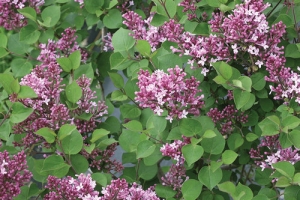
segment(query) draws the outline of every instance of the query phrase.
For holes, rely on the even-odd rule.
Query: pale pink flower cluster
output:
[[[175,160],[176,162],[177,163],[171,165],[169,171],[161,178],[162,180],[162,184],[168,186],[172,186],[173,190],[177,190],[179,192],[182,185],[184,181],[188,180],[189,177],[186,174],[186,169],[184,165],[185,159],[183,155],[181,150],[183,146],[190,143],[190,138],[184,137],[183,135],[183,141],[179,140],[176,140],[172,143],[163,145],[160,150],[161,151],[163,156],[168,156]]]
[[[90,174],[86,175],[85,174],[81,174],[76,176],[78,177],[75,179],[72,177],[68,176],[64,178],[60,179],[56,177],[52,176],[49,176],[47,180],[47,184],[45,187],[50,191],[44,196],[44,200],[63,200],[61,199],[75,200],[79,199],[86,200],[100,200],[99,193],[99,192],[95,190],[96,184],[96,182],[92,180]]]
[[[154,71],[151,75],[148,71],[140,70],[138,78],[138,84],[140,91],[134,93],[136,94],[135,100],[139,103],[141,108],[151,108],[154,112],[156,114],[160,116],[164,111],[165,108],[168,112],[168,116],[165,118],[171,121],[175,118],[181,119],[186,118],[188,114],[199,115],[200,113],[200,109],[204,104],[204,100],[203,102],[204,95],[200,95],[201,90],[198,89],[199,83],[193,76],[189,78],[185,78],[186,74],[184,71],[177,66],[174,68],[169,68],[168,71],[169,75],[161,70]]]
[[[249,153],[251,158],[255,160],[253,161],[264,170],[266,168],[273,168],[272,164],[282,161],[287,161],[291,163],[291,164],[295,164],[296,162],[300,161],[300,155],[298,151],[298,149],[294,149],[291,147],[283,149],[280,144],[279,141],[279,137],[280,136],[277,135],[273,136],[267,136],[262,138],[260,143],[257,148],[258,149],[251,149]]]
[[[99,199],[102,200],[109,200],[113,199],[124,200],[159,200],[154,191],[154,187],[150,187],[146,190],[143,190],[141,185],[136,184],[138,183],[133,183],[130,187],[128,183],[127,183],[125,179],[117,179],[111,181],[111,184],[102,189],[101,193],[104,195]]]

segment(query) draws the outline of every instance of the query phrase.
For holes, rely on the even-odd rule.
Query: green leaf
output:
[[[252,200],[253,196],[253,193],[251,189],[247,186],[243,185],[240,183],[239,182],[236,188],[235,195],[236,198],[237,196],[237,199],[250,200]]]
[[[164,198],[170,198],[174,196],[177,192],[170,187],[161,185],[162,184],[156,184],[155,188],[155,192],[159,197]]]
[[[288,134],[288,138],[296,148],[300,148],[300,131],[298,130],[293,130]]]
[[[227,82],[226,79],[225,79],[220,75],[216,76],[213,80],[214,81],[218,84],[225,84]]]
[[[96,129],[95,131],[94,129],[94,133],[93,131],[91,142],[93,143],[100,139],[101,138],[108,135],[110,132],[104,129]]]
[[[0,83],[3,87],[4,89],[9,95],[13,93],[12,86],[13,82],[15,81],[14,77],[10,74],[6,73],[1,73],[0,76]]]
[[[29,186],[27,185],[21,187],[20,190],[21,188],[21,193],[17,196],[12,199],[17,200],[32,199],[29,197],[36,196],[40,193],[40,191],[38,187],[35,183],[31,183]]]
[[[181,189],[182,194],[184,199],[187,200],[193,200],[197,199],[200,194],[202,190],[202,186],[204,186],[198,181],[193,179],[189,179],[183,183]]]
[[[95,146],[95,143],[93,143],[88,146],[84,145],[83,147],[86,152],[90,154],[91,154],[91,153],[95,148],[96,144]]]
[[[38,27],[36,27],[32,25],[28,25],[24,27],[20,30],[20,41],[25,43],[28,44],[32,44],[37,42],[41,34],[40,30],[39,32],[37,28]]]
[[[189,166],[190,166],[201,158],[204,152],[203,147],[202,147],[198,145],[189,144],[182,147],[182,152],[185,159],[188,165]]]
[[[255,90],[259,91],[263,89],[265,87],[266,83],[265,79],[265,75],[259,72],[254,73],[256,74],[251,75],[251,77],[250,77],[252,81],[253,85],[252,86]]]
[[[277,183],[276,181],[275,187],[287,187],[291,185],[290,181],[287,177],[283,176],[279,178],[278,177]]]
[[[224,182],[220,184],[218,184],[218,186],[219,190],[227,193],[231,195],[232,196],[234,196],[236,189],[235,185],[231,182],[227,181],[228,182]]]
[[[271,112],[269,111],[273,110],[274,106],[273,101],[271,99],[265,98],[264,99],[260,99],[259,102],[261,109],[266,112]]]
[[[292,185],[287,187],[284,189],[284,199],[289,200],[296,200],[300,199],[300,187],[296,185]]]
[[[84,173],[88,171],[89,165],[88,161],[87,160],[83,155],[77,154],[75,155],[71,155],[70,157],[70,161],[72,166],[75,170],[76,174]]]
[[[45,128],[42,128],[35,132],[35,134],[36,134],[43,137],[47,142],[51,144],[52,143],[55,141],[56,134],[55,133],[53,130],[47,127],[43,127]]]
[[[300,173],[296,173],[293,178],[293,183],[297,183],[296,184],[300,185]]]
[[[36,21],[36,12],[34,8],[30,7],[25,7],[21,9],[18,9],[18,12],[27,18],[32,20],[35,21]]]
[[[194,119],[186,118],[185,118],[181,120],[179,125],[181,133],[185,136],[189,137],[191,136],[200,135],[201,131],[202,131],[202,127],[200,122]]]
[[[121,12],[117,9],[112,9],[110,10],[109,10],[107,14],[104,16],[103,21],[104,25],[109,29],[113,29],[120,28],[122,25],[122,17]]]
[[[137,147],[137,146],[141,141],[146,140],[146,135],[131,131],[125,129],[125,130],[122,131],[122,133],[119,138],[119,143],[123,150],[127,152],[132,152],[136,151]]]
[[[234,100],[236,107],[239,110],[240,109],[248,103],[251,97],[250,98],[251,94],[251,93],[247,91],[244,91],[240,89],[234,89],[233,92]]]
[[[60,140],[62,140],[66,137],[70,135],[71,135],[72,132],[76,130],[76,126],[74,125],[69,124],[65,124],[61,126],[58,132],[58,139]]]
[[[128,97],[123,93],[119,90],[116,90],[112,92],[111,97],[111,101],[124,101],[128,99]]]
[[[212,138],[216,136],[216,133],[212,130],[206,130],[203,136],[203,138]]]
[[[294,26],[294,22],[292,18],[286,14],[280,14],[277,18],[273,23],[274,24],[275,24],[281,21],[286,25],[286,27]]]
[[[160,150],[161,145],[156,145],[156,147],[153,153],[149,156],[143,159],[146,166],[151,166],[156,164],[163,158],[162,154]],[[135,162],[136,160],[134,156]]]
[[[257,135],[253,133],[248,133],[246,136],[246,140],[249,142],[251,142],[257,139],[258,139],[258,135]]]
[[[124,80],[122,76],[120,74],[111,72],[112,73],[108,72],[109,75],[111,80],[116,88],[120,89],[124,87]]]
[[[7,47],[7,43],[8,39],[6,34],[2,33],[0,33],[0,47],[3,47],[3,49]]]
[[[139,117],[141,115],[141,111],[137,106],[128,104],[125,104],[120,106],[120,110],[123,117],[123,118],[127,118],[132,119]]]
[[[128,35],[132,32],[131,31],[121,28],[116,32],[115,32],[112,38],[112,43],[115,52],[125,51],[129,51],[129,49],[130,49],[134,46],[135,42],[135,41],[132,36]]]
[[[11,63],[11,67],[14,77],[19,78],[24,76],[30,73],[33,67],[32,63],[31,63],[27,60],[20,58],[15,58],[17,59],[13,59],[13,61]]]
[[[280,121],[278,117],[274,115],[271,115],[266,118],[261,122],[258,124],[260,128],[262,131],[262,136],[270,136],[278,134],[280,129]]]
[[[162,25],[167,21],[169,20],[168,17],[157,13],[155,13],[152,20],[150,24],[153,26],[158,27]]]
[[[51,27],[55,26],[58,22],[60,18],[61,13],[60,8],[60,6],[52,5],[47,7],[42,11],[41,15],[43,22],[41,22],[39,21],[40,24],[46,27]]]
[[[127,122],[129,123],[123,124],[124,127],[132,131],[137,131],[139,132],[143,130],[142,124],[138,121],[136,120],[130,120],[132,121]]]
[[[202,184],[206,186],[209,190],[211,190],[221,181],[222,177],[222,172],[221,168],[219,168],[216,170],[214,172],[210,166],[205,166],[203,167],[202,167],[198,175],[198,178]]]
[[[257,170],[256,168],[255,175],[255,180],[258,184],[263,185],[267,185],[272,181],[272,177],[271,179],[270,176],[273,172],[273,169],[271,169],[267,168],[262,171],[262,170],[258,168]]]
[[[82,91],[81,87],[77,84],[78,83],[74,81],[69,85],[67,86],[65,90],[67,99],[72,103],[77,103],[82,96]]]
[[[212,64],[214,68],[215,68],[219,75],[221,75],[225,80],[229,80],[232,76],[233,75],[233,71],[231,66],[224,62],[217,62]]]
[[[57,61],[58,63],[65,72],[70,72],[72,69],[72,64],[69,58],[65,57],[61,57],[57,59]]]
[[[151,115],[153,116],[150,116],[146,123],[146,127],[148,131],[152,137],[155,137],[162,133],[165,129],[167,125],[167,119],[166,121],[165,117],[155,115]]]
[[[131,60],[130,60],[127,58],[123,57],[123,56],[120,52],[116,52],[112,54],[111,53],[110,59],[110,63],[112,71],[113,70],[123,70],[127,68],[135,62]]]
[[[94,71],[92,66],[90,62],[89,64],[87,64],[79,66],[79,68],[74,71],[74,79],[76,80],[84,74],[86,77],[92,80],[93,80],[94,76]]]
[[[1,123],[0,130],[0,139],[6,141],[10,140],[9,139],[10,134],[12,129],[10,124],[9,121],[10,120],[6,120],[2,125]],[[1,120],[3,120],[2,118]]]
[[[84,7],[88,12],[92,14],[96,14],[102,7],[104,3],[104,0],[84,0]]]
[[[228,165],[233,163],[236,159],[238,156],[239,155],[235,152],[231,150],[227,150],[223,152],[222,155],[222,159],[223,163]]]
[[[300,119],[298,117],[294,116],[288,116],[282,120],[282,123],[283,127],[287,127],[289,129],[293,129],[299,126],[300,122]]]
[[[102,173],[92,173],[91,177],[93,177],[91,178],[97,182],[95,183],[97,183],[104,187],[107,185],[108,181],[106,176]]]
[[[56,176],[57,178],[61,178],[65,176],[68,172],[70,167],[69,165],[65,163],[63,157],[58,155],[52,155],[48,157],[43,161],[43,164],[41,170],[42,173],[45,172],[50,175]]]
[[[205,152],[216,155],[222,153],[223,149],[224,151],[225,144],[225,140],[221,134],[216,130],[215,129],[216,136],[212,138],[203,138],[201,142],[201,146],[202,146]]]
[[[299,52],[298,48],[296,44],[288,44],[286,48],[285,49],[285,55],[286,57],[295,58],[300,58],[300,50]]]
[[[154,178],[157,174],[158,170],[158,166],[156,164],[151,166],[147,166],[143,163],[145,162],[140,162],[138,169],[136,166],[136,170],[138,171],[138,176],[143,179],[147,181],[148,180],[150,180]]]
[[[242,88],[247,91],[250,92],[251,92],[252,80],[248,77],[246,76],[242,76],[238,78],[239,82],[240,80],[242,84]]]
[[[81,60],[81,55],[80,50],[77,50],[73,52],[69,55],[68,59],[70,60],[70,61],[72,65],[72,69],[74,69],[74,70],[78,68],[79,68]]]
[[[294,175],[295,169],[294,167],[290,162],[286,161],[282,161],[278,162],[271,165],[280,173],[286,177],[290,179],[292,179]]]
[[[149,57],[151,53],[151,47],[149,43],[147,42],[149,41],[143,40],[137,40],[136,46],[135,47],[137,50],[141,55]]]
[[[18,102],[15,102],[12,106],[12,113],[10,117],[10,121],[13,123],[19,123],[23,121],[29,117],[34,110],[35,109],[25,107],[22,103]]]
[[[244,141],[243,137],[239,134],[238,133],[235,133],[231,134],[227,140],[227,144],[230,150],[234,150],[242,146],[244,142]]]
[[[61,145],[63,149],[64,152],[69,155],[73,155],[79,153],[81,150],[83,146],[83,139],[80,133],[76,130],[74,130],[71,134],[66,137],[61,141]]]
[[[9,53],[5,48],[1,47],[0,48],[0,58],[2,58],[9,54]]]
[[[34,90],[30,87],[25,85],[24,87],[23,84],[20,88],[20,93],[19,91],[17,98],[18,96],[18,99],[32,98],[36,98],[38,97]]]
[[[8,41],[8,48],[9,52],[10,52],[21,55],[29,52],[30,51],[32,47],[29,46],[29,44],[25,44],[25,43],[20,41],[19,33],[15,33],[17,34],[13,34],[9,36]]]
[[[140,142],[137,147],[137,152],[136,159],[145,158],[151,155],[154,151],[156,147],[156,145],[152,142],[148,140],[143,140],[145,141]]]

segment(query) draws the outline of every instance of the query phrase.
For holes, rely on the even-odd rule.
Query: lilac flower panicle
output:
[[[168,71],[169,75],[161,70],[157,70],[150,75],[149,71],[140,70],[138,78],[138,86],[141,91],[135,92],[136,96],[135,100],[140,103],[140,106],[144,108],[151,108],[157,115],[161,115],[165,107],[168,111],[168,115],[166,119],[170,120],[171,123],[174,118],[182,119],[187,117],[187,114],[200,115],[200,109],[205,104],[202,100],[205,96],[197,94],[201,92],[198,88],[200,82],[193,77],[189,78],[185,78],[186,74],[184,71],[177,66],[174,68],[169,68]]]
[[[174,190],[180,191],[180,189],[182,186],[183,182],[189,179],[189,178],[186,174],[186,169],[184,165],[185,159],[183,155],[181,150],[183,146],[190,143],[190,138],[184,137],[183,135],[183,141],[179,140],[175,140],[174,142],[170,144],[168,143],[162,146],[160,150],[161,151],[163,156],[168,156],[175,160],[176,162],[177,163],[171,165],[169,170],[162,178],[162,184],[167,186],[171,186]]]
[[[130,187],[129,185],[126,181],[125,179],[119,179],[120,178],[111,181],[111,184],[103,188],[101,192],[103,196],[99,198],[101,199],[99,200],[108,200],[112,199],[125,200],[141,199],[154,200],[159,200],[154,191],[154,187],[150,187],[146,190],[143,190],[141,186],[136,183],[133,183]]]
[[[29,182],[32,176],[31,172],[28,169],[26,158],[26,154],[22,151],[11,157],[9,155],[7,151],[3,151],[5,152],[0,152],[0,200],[11,200],[21,192],[20,188]]]
[[[260,167],[261,167],[263,171],[265,168],[270,168],[274,169],[272,165],[278,162],[282,161],[286,161],[292,163],[290,164],[294,164],[299,161],[300,161],[300,155],[298,149],[294,149],[291,147],[283,149],[280,144],[278,135],[274,135],[276,136],[267,136],[262,138],[259,145],[255,149],[251,148],[249,153],[251,158],[254,159],[255,164]]]
[[[248,116],[243,113],[244,112],[240,113],[235,109],[234,105],[227,105],[221,112],[216,108],[211,108],[207,115],[208,116],[212,119],[215,124],[219,124],[221,128],[221,131],[219,131],[223,134],[228,134],[232,133],[233,130],[234,132],[235,124],[236,123],[241,123],[243,124],[247,122],[248,120]],[[233,98],[231,92],[229,92],[229,98]]]
[[[37,98],[29,99],[29,98],[20,100],[25,106],[33,108],[34,112],[24,121],[15,125],[14,128],[14,134],[21,134],[26,132],[26,135],[21,142],[15,143],[15,145],[28,147],[39,142],[45,142],[43,138],[33,133],[42,128],[47,127],[57,131],[63,124],[70,123],[75,124],[80,133],[87,134],[94,129],[101,120],[102,116],[107,113],[107,107],[103,101],[95,102],[96,97],[95,93],[90,88],[91,80],[84,76],[80,77],[77,81],[78,85],[82,88],[83,94],[81,99],[77,103],[79,107],[74,110],[69,110],[66,105],[60,102],[60,96],[64,89],[62,82],[61,74],[62,70],[56,60],[61,57],[66,57],[80,48],[76,41],[75,30],[68,27],[62,34],[62,37],[57,41],[49,40],[47,44],[42,44],[39,46],[41,50],[40,54],[37,59],[41,63],[34,68],[31,73],[25,76],[21,80],[20,85],[28,86],[32,88],[37,95]],[[84,113],[88,113],[92,114],[91,118],[87,121],[76,118],[76,117]],[[82,62],[85,62],[87,58],[87,54],[85,54],[81,50]]]
[[[40,11],[39,7],[43,5],[44,4],[44,0],[1,0],[0,3],[0,26],[1,26],[8,30],[12,30],[20,28],[27,25],[27,21],[24,16],[16,10],[21,9],[27,6],[29,6],[35,9],[38,14]]]
[[[75,179],[69,176],[66,177],[61,179],[57,178],[53,176],[49,176],[47,180],[47,184],[45,187],[50,191],[44,196],[44,200],[63,200],[61,199],[75,200],[79,199],[86,200],[98,200],[100,199],[99,194],[99,192],[95,190],[96,182],[92,180],[91,175],[80,174],[79,176],[78,174],[76,179]]]

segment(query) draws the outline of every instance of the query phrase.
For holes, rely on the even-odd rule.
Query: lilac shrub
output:
[[[299,1],[251,0],[238,1],[164,0],[146,1],[110,0],[60,0],[52,1],[0,0],[0,56],[2,63],[0,72],[0,199],[71,199],[96,200],[125,199],[246,199],[297,199],[300,189],[299,172],[300,126],[299,65]],[[112,91],[104,91],[109,79],[115,87]],[[123,155],[115,155],[119,148]]]

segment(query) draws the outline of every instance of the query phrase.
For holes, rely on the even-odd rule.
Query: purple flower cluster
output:
[[[190,78],[185,78],[186,74],[184,71],[177,66],[174,68],[168,68],[169,75],[161,70],[157,70],[150,75],[149,71],[140,70],[138,78],[138,86],[140,91],[136,92],[135,100],[140,103],[141,108],[150,108],[159,116],[163,113],[164,109],[168,110],[168,115],[166,119],[170,120],[171,123],[174,118],[183,119],[181,118],[186,118],[188,114],[199,115],[200,109],[204,104],[202,100],[205,96],[197,94],[202,91],[198,89],[199,83],[193,76]]]
[[[106,114],[107,114],[107,107],[103,101],[98,101],[97,103],[93,100],[97,99],[96,92],[91,90],[90,86],[91,84],[91,80],[84,75],[83,75],[76,81],[81,88],[82,90],[82,95],[81,99],[77,102],[78,108],[72,111],[71,112],[73,116],[79,116],[82,114],[87,113],[92,115],[93,116],[89,120],[85,121],[78,119],[74,119],[73,121],[80,133],[88,133],[94,130],[96,126],[96,122],[100,123],[101,121],[101,117]]]
[[[115,160],[112,160],[112,157],[116,151],[117,143],[114,143],[110,145],[104,150],[96,149],[94,149],[90,154],[83,149],[81,152],[81,153],[89,162],[90,167],[94,168],[98,168],[97,169],[108,173],[112,171],[118,172],[122,171],[124,167],[123,166],[121,163]]]
[[[34,112],[24,121],[14,126],[14,133],[17,134],[26,133],[26,136],[22,140],[22,142],[15,144],[28,147],[39,142],[44,142],[44,139],[33,133],[41,128],[46,127],[56,130],[60,128],[63,124],[70,123],[74,123],[82,134],[86,134],[91,131],[96,127],[96,122],[100,122],[100,118],[107,113],[107,107],[102,101],[96,102],[92,101],[97,98],[94,92],[90,88],[91,80],[84,76],[80,77],[77,81],[83,92],[82,98],[77,103],[78,107],[74,110],[68,109],[66,105],[60,102],[60,96],[64,86],[60,75],[62,71],[56,60],[58,57],[67,56],[74,51],[78,50],[79,46],[75,40],[75,31],[69,28],[62,34],[62,38],[57,41],[49,40],[47,45],[43,44],[40,45],[41,51],[37,59],[42,62],[34,68],[31,73],[25,76],[21,80],[20,85],[28,86],[32,88],[37,95],[37,98],[29,99],[31,98],[23,99],[22,102],[25,106],[33,108]],[[83,113],[87,113],[91,114],[90,120],[82,120],[75,118]],[[81,58],[85,61],[87,54]]]
[[[26,168],[28,168],[26,159],[26,155],[23,151],[11,157],[10,157],[8,151],[3,151],[5,152],[0,152],[0,200],[11,200],[21,192],[20,187],[21,187],[30,181],[31,176],[32,176],[31,172]]]
[[[94,189],[96,185],[96,182],[92,180],[90,174],[86,175],[85,174],[81,174],[79,175],[78,175],[77,179],[71,178],[73,177],[68,176],[62,179],[57,178],[53,176],[49,176],[47,180],[47,184],[45,187],[50,191],[44,196],[44,200],[63,200],[61,199],[75,200],[79,199],[86,200],[100,200],[99,193],[99,192]]]
[[[219,131],[223,134],[229,134],[233,132],[231,131],[234,131],[236,123],[240,123],[242,124],[247,122],[249,117],[242,112],[241,114],[238,110],[235,109],[234,105],[228,105],[221,111],[220,111],[216,108],[211,108],[207,115],[208,116],[212,119],[215,124],[219,124],[221,128],[221,131]]]
[[[168,143],[162,146],[160,150],[161,151],[163,156],[168,156],[175,160],[176,162],[177,163],[171,165],[169,170],[162,178],[162,184],[167,186],[171,186],[174,190],[180,190],[181,186],[182,186],[183,182],[189,178],[186,174],[186,169],[184,166],[185,158],[184,158],[181,150],[183,146],[190,143],[190,138],[184,137],[183,135],[183,141],[179,140],[176,140],[172,143],[170,144]]]
[[[250,157],[255,160],[254,162],[264,170],[266,168],[273,168],[272,164],[282,161],[287,161],[291,163],[291,164],[295,164],[296,162],[300,161],[300,154],[299,154],[297,149],[294,149],[291,147],[284,149],[280,146],[278,135],[274,135],[276,136],[267,136],[261,139],[261,143],[258,145],[257,149],[253,149],[253,147],[250,151]]]
[[[110,185],[109,185],[102,189],[101,193],[104,195],[99,199],[102,200],[109,200],[114,199],[123,200],[136,199],[136,200],[140,199],[155,200],[159,200],[154,191],[154,187],[150,187],[146,190],[143,190],[141,186],[136,183],[133,183],[130,187],[129,185],[126,181],[125,179],[119,179],[115,180],[112,180]]]
[[[20,28],[26,25],[28,23],[27,22],[23,15],[17,12],[19,11],[16,10],[29,6],[35,9],[37,11],[35,12],[40,12],[39,7],[43,5],[44,4],[44,0],[1,0],[0,3],[0,26],[1,26],[8,30],[12,30]]]
[[[81,54],[81,61],[85,63],[87,59],[88,55],[84,50],[80,48],[76,40],[77,36],[75,35],[76,31],[77,30],[70,28],[66,28],[62,34],[61,33],[62,37],[57,41],[49,40],[47,44],[40,44],[39,46],[41,50],[41,52],[37,59],[45,65],[46,65],[52,62],[57,63],[55,59],[62,57],[67,57],[73,52],[77,50],[80,50]]]

